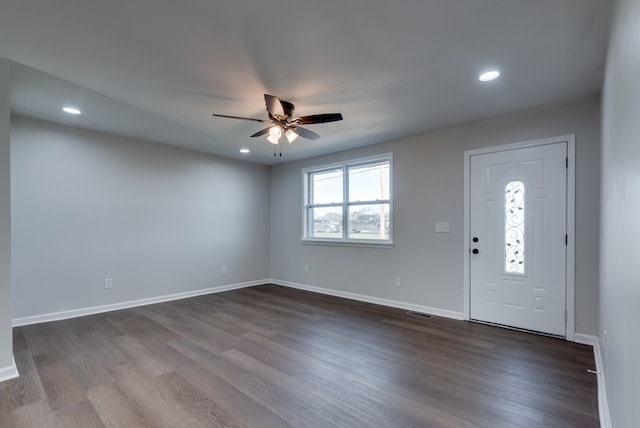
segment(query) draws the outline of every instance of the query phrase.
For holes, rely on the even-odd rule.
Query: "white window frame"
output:
[[[351,245],[385,247],[393,246],[393,153],[386,153],[377,155],[306,168],[302,169],[303,193],[302,216],[302,242],[307,243],[337,245]],[[387,161],[389,165],[389,200],[382,200],[349,202],[349,183],[348,168],[373,164]],[[389,203],[389,239],[384,240],[376,239],[349,238],[349,206],[383,204]],[[310,205],[309,200],[311,193],[309,178],[311,174],[338,168],[342,168],[343,172],[343,201],[339,203]],[[310,209],[330,206],[341,206],[343,213],[342,224],[343,238],[330,238],[309,236]]]

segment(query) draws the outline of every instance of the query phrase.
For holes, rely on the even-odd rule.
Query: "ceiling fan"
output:
[[[268,134],[267,140],[276,146],[284,133],[286,137],[290,144],[299,136],[312,140],[317,140],[321,136],[313,132],[300,126],[338,121],[343,119],[341,113],[332,113],[320,114],[297,117],[293,117],[295,106],[290,102],[282,100],[272,95],[264,94],[265,101],[269,119],[258,119],[219,114],[213,114],[213,116],[227,118],[255,121],[271,125],[251,135],[251,137],[256,137]]]

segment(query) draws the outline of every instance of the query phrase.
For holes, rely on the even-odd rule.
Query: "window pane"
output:
[[[505,191],[505,273],[511,273],[524,274],[524,259],[525,193],[524,183],[520,181],[513,181],[507,184]]]
[[[310,173],[310,200],[309,202],[311,205],[333,203],[343,203],[343,172],[342,168],[332,170]]]
[[[369,205],[349,206],[349,238],[354,239],[372,239],[389,240],[389,228],[390,222],[389,211],[389,204],[373,204]]]
[[[310,209],[309,226],[308,236],[318,238],[343,238],[342,227],[342,223],[343,211],[342,207],[323,207],[321,208],[314,208]]]
[[[376,164],[370,164],[361,166],[349,167],[349,202],[365,201],[390,200],[390,196],[389,162],[385,162]]]

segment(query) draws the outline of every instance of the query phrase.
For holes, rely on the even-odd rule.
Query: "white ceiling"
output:
[[[181,0],[2,0],[0,7],[0,56],[17,62],[12,71],[12,110],[19,114],[266,164],[278,163],[414,135],[462,123],[479,120],[598,93],[602,84],[611,0],[338,0]],[[301,139],[283,146],[283,158],[273,158],[273,147],[264,137],[248,138],[263,126],[259,123],[211,117],[212,112],[265,119],[264,92],[295,103],[297,115],[342,112],[344,121],[308,126],[323,137],[316,141]],[[477,74],[493,66],[503,72],[499,81],[479,83]],[[59,111],[63,104],[74,104],[84,111],[80,117],[70,117]],[[243,146],[253,151],[246,157],[237,152]]]

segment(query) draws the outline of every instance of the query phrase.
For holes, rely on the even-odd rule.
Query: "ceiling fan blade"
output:
[[[266,128],[265,128],[257,132],[250,136],[251,137],[256,137],[264,135],[268,133],[271,128],[271,126]]]
[[[264,119],[260,119],[241,117],[228,115],[218,114],[213,114],[213,116],[218,117],[229,118],[233,119],[246,120],[254,121],[262,123],[272,123],[272,121]]]
[[[322,114],[303,116],[295,120],[297,123],[305,125],[312,124],[325,123],[330,122],[339,121],[343,119],[341,113],[329,113],[325,114]]]
[[[265,102],[267,110],[271,119],[276,120],[280,120],[286,117],[285,111],[281,102],[277,97],[270,95],[264,93]]]
[[[321,136],[305,128],[300,127],[298,126],[299,127],[292,128],[298,135],[304,138],[312,140],[317,140]]]
[[[280,100],[280,102],[283,108],[286,118],[291,118],[295,109],[295,105],[293,103],[286,101]]]

